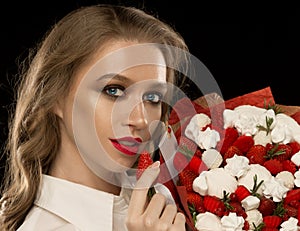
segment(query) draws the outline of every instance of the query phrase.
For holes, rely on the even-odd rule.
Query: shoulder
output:
[[[17,230],[18,231],[39,231],[41,230],[46,231],[50,230],[71,231],[80,231],[76,227],[60,217],[44,209],[37,206],[34,206],[30,211],[26,217],[23,223]]]

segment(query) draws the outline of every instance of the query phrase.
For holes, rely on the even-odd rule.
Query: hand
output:
[[[166,204],[166,200],[165,196],[159,193],[154,194],[149,202],[147,197],[148,191],[159,174],[160,169],[158,161],[153,163],[150,167],[146,169],[138,181],[132,194],[128,209],[128,213],[126,221],[126,225],[129,231],[154,231],[158,230],[175,231],[180,231],[185,230],[185,217],[182,213],[178,212],[176,205],[170,204]]]

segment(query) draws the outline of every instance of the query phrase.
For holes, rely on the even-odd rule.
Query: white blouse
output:
[[[51,231],[55,230],[66,231],[92,231],[96,230],[113,231],[119,230],[120,231],[127,230],[124,222],[128,206],[129,190],[122,190],[120,196],[118,196],[65,180],[47,175],[43,175],[43,180],[40,192],[35,202],[33,207],[28,214],[24,222],[17,231]]]

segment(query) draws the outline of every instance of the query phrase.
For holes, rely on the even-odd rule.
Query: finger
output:
[[[177,209],[176,205],[167,204],[161,216],[161,218],[160,218],[162,223],[167,224],[172,224],[174,221],[175,217],[177,213]]]
[[[149,227],[151,225],[150,223],[154,224],[159,218],[162,213],[162,212],[164,209],[166,201],[166,199],[163,194],[157,193],[152,197],[152,198],[147,207],[144,213],[144,216],[146,220],[145,222],[149,224],[145,224]]]
[[[136,184],[135,189],[147,190],[151,187],[153,183],[156,179],[159,174],[160,170],[159,165],[160,167],[160,162],[158,161],[156,161],[145,170],[139,179]]]
[[[160,170],[159,166],[161,162],[157,161],[145,170],[137,182],[132,194],[128,209],[128,215],[139,215],[143,214],[146,202],[147,202],[147,194],[149,189],[159,174]]]
[[[175,217],[174,222],[174,226],[177,228],[182,228],[182,230],[185,230],[184,227],[185,229],[185,225],[186,219],[184,214],[180,212],[178,212]]]

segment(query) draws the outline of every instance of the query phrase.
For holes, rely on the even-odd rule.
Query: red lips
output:
[[[123,138],[114,139],[110,139],[111,142],[116,149],[125,154],[129,156],[133,156],[136,155],[139,149],[142,139],[138,138],[130,137],[121,137]]]

